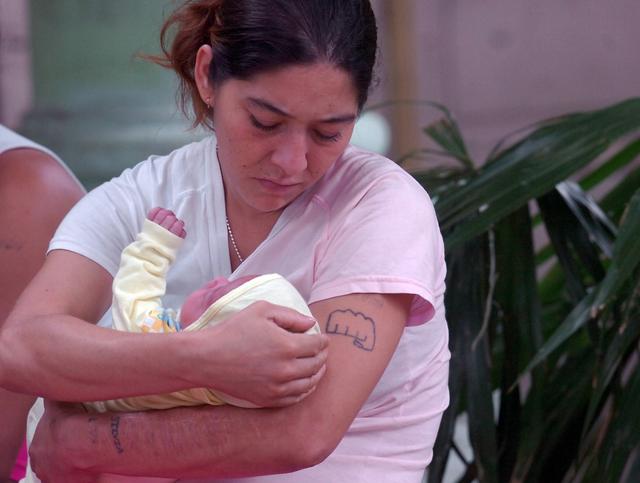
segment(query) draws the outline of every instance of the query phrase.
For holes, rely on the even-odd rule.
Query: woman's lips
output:
[[[281,183],[274,181],[266,179],[262,179],[258,178],[257,180],[262,187],[266,190],[270,192],[277,193],[287,193],[295,190],[300,183]]]

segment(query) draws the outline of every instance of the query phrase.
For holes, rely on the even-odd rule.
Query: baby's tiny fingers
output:
[[[175,216],[173,213],[169,212],[166,216],[159,224],[164,228],[170,231],[175,223],[177,221]]]
[[[149,220],[154,221],[158,214],[162,209],[161,207],[154,207],[148,212],[147,217]]]
[[[174,234],[183,238],[186,234],[185,230],[184,229],[184,224],[183,220],[175,219],[172,225],[170,226],[169,231]]]
[[[163,223],[169,218],[174,217],[173,213],[169,210],[163,208],[159,208],[155,213],[153,218],[148,218],[152,221],[164,227]]]

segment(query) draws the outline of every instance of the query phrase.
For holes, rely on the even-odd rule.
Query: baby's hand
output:
[[[147,216],[149,220],[161,226],[176,235],[182,238],[186,238],[186,232],[184,228],[184,222],[176,217],[172,211],[159,207],[155,207],[150,210]]]

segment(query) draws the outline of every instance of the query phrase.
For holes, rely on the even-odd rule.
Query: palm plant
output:
[[[449,456],[455,451],[464,461],[466,471],[459,481],[502,482],[597,482],[640,481],[640,370],[636,370],[640,337],[640,167],[636,161],[640,155],[640,98],[634,98],[597,111],[571,114],[541,122],[500,142],[479,169],[474,166],[454,118],[441,105],[442,118],[424,129],[433,146],[412,155],[445,157],[454,162],[413,174],[432,194],[444,236],[447,254],[448,274],[446,303],[451,336],[450,407],[444,416],[427,482],[441,482]],[[461,454],[452,434],[456,417],[465,412],[473,455],[470,459]],[[629,173],[597,202],[587,192],[624,167]],[[548,243],[535,247],[533,232],[546,231]],[[587,166],[591,173],[576,180]],[[493,407],[496,394],[500,403]]]

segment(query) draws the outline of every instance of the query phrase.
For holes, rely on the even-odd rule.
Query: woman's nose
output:
[[[302,134],[295,134],[279,140],[277,145],[274,150],[271,159],[272,163],[281,169],[284,176],[290,176],[295,175],[303,171],[307,168],[307,160],[308,148],[306,135]]]

